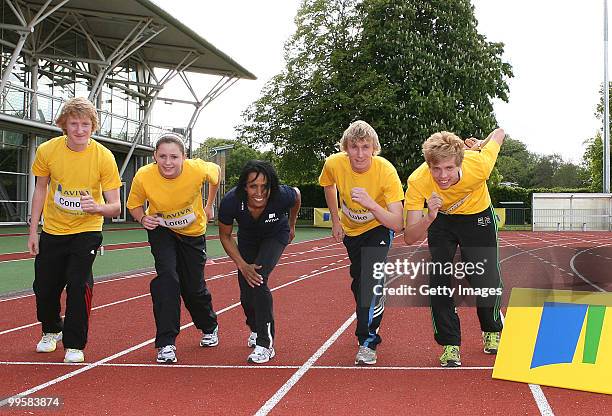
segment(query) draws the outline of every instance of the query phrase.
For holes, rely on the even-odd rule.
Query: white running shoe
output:
[[[358,351],[356,355],[355,362],[356,365],[371,365],[376,364],[377,358],[376,351],[368,347],[364,346],[359,346]]]
[[[173,345],[167,345],[160,348],[159,347],[156,361],[159,363],[177,363],[176,352],[176,347]]]
[[[218,333],[218,326],[216,326],[212,333],[208,334],[204,333],[200,341],[200,346],[203,347],[212,347],[217,346],[219,342]]]
[[[36,351],[40,353],[47,353],[55,351],[57,346],[57,342],[62,340],[62,332],[57,333],[44,333],[41,339],[38,343],[36,347]]]
[[[248,362],[251,363],[261,364],[267,362],[275,356],[274,348],[267,348],[257,345],[256,345],[254,350],[248,357]]]
[[[250,334],[247,341],[247,345],[249,348],[253,348],[256,346],[257,334],[256,332],[250,332]]]
[[[84,362],[84,354],[82,350],[76,349],[67,348],[66,351],[64,361],[66,363],[80,363]]]

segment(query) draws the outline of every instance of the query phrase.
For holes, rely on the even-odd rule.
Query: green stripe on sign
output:
[[[585,342],[582,362],[584,363],[595,364],[602,330],[606,307],[599,305],[590,305],[588,309],[587,320],[587,324],[585,338]]]

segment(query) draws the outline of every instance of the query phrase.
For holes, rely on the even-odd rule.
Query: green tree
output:
[[[233,145],[232,149],[228,151],[226,160],[225,175],[226,190],[230,189],[237,184],[240,173],[243,167],[247,161],[255,159],[264,160],[270,160],[271,156],[270,152],[261,152],[243,143],[234,140],[215,138],[207,138],[194,152],[194,157],[198,157],[207,160],[213,161],[214,155],[211,153],[214,148],[227,145]]]
[[[588,180],[589,188],[594,192],[602,192],[603,188],[603,140],[600,132],[597,132],[595,137],[585,142],[586,148],[583,158],[584,165],[588,173],[589,181]]]
[[[423,161],[420,149],[421,143],[435,131],[450,130],[463,137],[483,137],[496,126],[491,101],[494,97],[507,101],[507,78],[512,76],[510,65],[502,61],[503,44],[487,42],[477,31],[473,8],[468,0],[304,0],[296,18],[297,30],[285,47],[286,68],[266,85],[260,98],[243,113],[244,123],[239,129],[240,135],[250,143],[260,145],[272,144],[280,159],[283,172],[302,181],[311,181],[317,177],[323,158],[337,150],[336,144],[347,125],[358,118],[368,121],[378,132],[384,156],[393,162],[403,179]]]
[[[508,137],[501,148],[496,166],[502,175],[505,182],[513,182],[518,184],[519,186],[527,188],[533,185],[533,172],[538,159],[538,156],[528,151],[526,146],[522,141],[514,139]]]
[[[583,157],[583,162],[589,173],[590,181],[590,189],[594,192],[603,192],[603,143],[602,132],[598,131],[595,137],[585,141],[586,148]],[[596,108],[596,112],[595,114],[598,119],[603,121],[603,112],[604,108],[603,103],[603,83],[599,91],[600,95],[600,100]],[[612,108],[612,86],[610,89],[610,108]],[[610,167],[612,170],[612,159],[610,162]]]
[[[541,188],[549,188],[554,186],[553,181],[553,177],[560,166],[564,163],[560,155],[556,154],[538,157],[540,158],[536,163],[533,170],[533,180],[531,186]]]
[[[510,64],[502,62],[503,44],[486,42],[484,37],[478,33],[474,10],[469,0],[366,0],[361,4],[364,18],[363,33],[360,47],[363,51],[363,64],[372,66],[385,81],[394,87],[394,101],[378,113],[368,114],[375,122],[380,134],[385,138],[385,153],[404,176],[421,163],[420,144],[433,132],[443,130],[453,131],[461,137],[485,137],[496,125],[491,99],[498,98],[507,101],[508,87],[505,80],[512,76]]]
[[[351,82],[353,70],[348,63],[353,62],[356,49],[356,0],[305,0],[296,16],[296,32],[285,45],[286,68],[265,85],[261,97],[242,113],[246,123],[239,127],[239,136],[251,144],[262,145],[272,144],[274,151],[279,157],[279,171],[287,181],[301,182],[313,181],[317,176],[324,156],[334,152],[343,130],[351,119],[347,119],[346,105],[352,106],[354,97],[350,95],[346,85]]]
[[[487,186],[490,188],[499,186],[500,182],[504,179],[497,167],[494,167],[487,181]]]
[[[551,181],[553,187],[572,188],[580,188],[585,186],[588,182],[589,175],[586,169],[570,162],[563,162],[556,170]]]
[[[512,182],[517,184],[522,187],[526,186],[526,182],[524,182],[523,173],[525,167],[518,161],[512,157],[508,156],[503,156],[499,155],[497,160],[496,167],[503,178],[503,182]]]

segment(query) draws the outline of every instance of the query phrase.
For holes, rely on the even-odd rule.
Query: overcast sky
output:
[[[580,162],[583,152],[583,141],[593,136],[602,124],[594,115],[600,86],[603,81],[603,1],[598,0],[563,2],[551,0],[471,0],[475,7],[480,31],[489,41],[504,42],[504,60],[512,64],[515,77],[510,80],[510,102],[494,102],[498,123],[510,136],[526,143],[531,151],[544,154],[558,152],[567,160]],[[194,138],[199,142],[209,136],[235,138],[234,127],[241,122],[241,114],[248,105],[258,98],[263,85],[284,67],[283,45],[296,28],[293,22],[300,0],[231,0],[224,2],[209,0],[153,0],[159,5],[258,77],[256,81],[240,80],[203,111],[196,126]],[[161,124],[185,125],[185,111],[179,107],[158,105],[154,121],[164,120]]]

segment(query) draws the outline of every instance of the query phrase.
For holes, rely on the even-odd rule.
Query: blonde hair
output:
[[[56,125],[62,129],[64,134],[66,134],[66,122],[68,117],[72,116],[80,118],[85,118],[90,120],[92,124],[92,132],[98,131],[99,125],[99,121],[97,111],[94,105],[88,100],[82,97],[74,97],[65,102],[61,110],[60,114],[56,120]]]
[[[366,121],[358,120],[349,125],[349,126],[344,132],[341,140],[339,144],[340,149],[345,152],[347,151],[349,145],[359,141],[362,142],[370,140],[373,146],[373,156],[379,155],[381,148],[377,133]]]
[[[432,134],[423,144],[422,147],[423,154],[428,165],[439,163],[441,161],[450,157],[454,157],[457,166],[460,166],[464,157],[464,142],[456,135],[450,132],[443,131]]]

